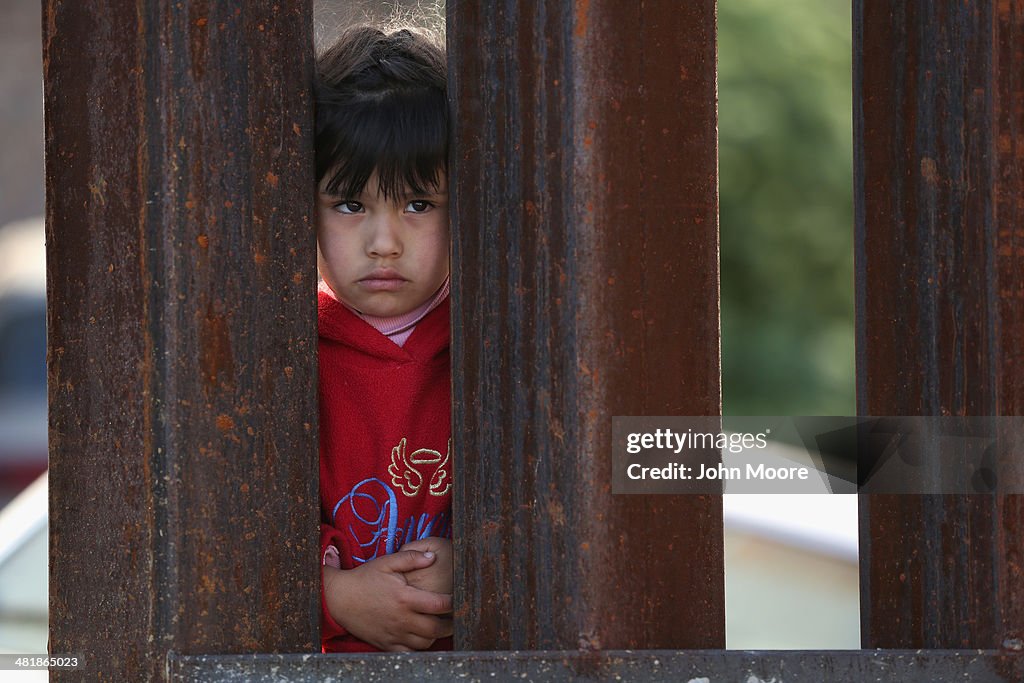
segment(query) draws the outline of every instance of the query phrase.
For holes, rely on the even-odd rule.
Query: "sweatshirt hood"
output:
[[[450,340],[449,318],[450,308],[450,298],[446,298],[418,322],[411,335],[403,346],[399,346],[342,304],[325,285],[318,288],[318,323],[320,340],[329,340],[381,359],[405,362],[431,363],[441,354],[447,354]]]

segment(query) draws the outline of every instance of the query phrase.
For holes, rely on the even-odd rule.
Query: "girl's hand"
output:
[[[405,573],[405,578],[409,585],[424,590],[436,593],[449,594],[453,593],[453,556],[452,543],[450,539],[437,537],[429,537],[404,544],[401,549],[423,552],[433,552],[436,557],[436,561],[429,565]]]
[[[428,567],[435,563],[436,557],[433,553],[404,549],[399,552],[377,558],[351,570],[341,570],[325,566],[323,572],[325,597],[330,614],[339,624],[356,637],[384,651],[407,651],[428,649],[436,639],[452,635],[452,619],[439,616],[451,613],[451,595],[423,590],[408,585],[404,574]]]

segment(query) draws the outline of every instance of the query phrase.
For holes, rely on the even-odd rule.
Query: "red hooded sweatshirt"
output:
[[[398,346],[322,289],[318,294],[319,346],[321,560],[332,546],[337,549],[342,569],[351,569],[374,558],[398,551],[405,542],[432,536],[451,537],[451,485],[449,303],[446,299],[419,321],[403,346]],[[322,644],[324,652],[376,652],[376,648],[350,634],[331,617],[322,598]],[[452,649],[451,638],[437,640],[431,649]]]

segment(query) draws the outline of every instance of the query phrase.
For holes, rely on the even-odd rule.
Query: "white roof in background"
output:
[[[0,510],[0,562],[42,528],[46,528],[48,517],[48,473],[44,473],[40,477]]]
[[[6,224],[0,228],[0,294],[21,293],[30,295],[45,296],[45,281],[46,269],[44,220],[42,216]]]
[[[856,562],[858,557],[858,497],[854,494],[727,494],[723,496],[725,526],[757,535],[810,552],[834,557],[842,560]]]

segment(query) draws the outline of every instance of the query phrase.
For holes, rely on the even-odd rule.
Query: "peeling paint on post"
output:
[[[858,411],[865,415],[1023,415],[1024,407],[1024,201],[1024,1],[964,3],[874,2],[854,1],[858,341]],[[1024,500],[1019,496],[875,496],[861,498],[862,640],[865,648],[1000,648],[1024,638]]]
[[[456,151],[453,160],[453,391],[457,468],[455,499],[457,645],[463,649],[723,648],[725,644],[721,498],[692,496],[611,496],[611,417],[615,415],[720,415],[715,54],[715,3],[711,0],[684,3],[544,2],[461,1],[448,6],[448,37]]]
[[[50,646],[53,653],[78,653],[86,657],[81,677],[152,681],[163,676],[165,653],[287,652],[317,649],[319,608],[317,567],[315,241],[312,219],[312,10],[310,1],[232,3],[105,0],[87,3],[44,1],[50,432]]]

